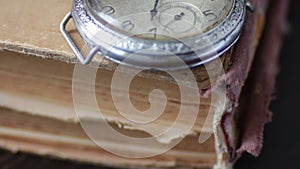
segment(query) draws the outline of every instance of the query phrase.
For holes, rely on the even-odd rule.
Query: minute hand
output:
[[[159,0],[155,0],[154,8],[151,10],[150,9],[151,19],[152,21],[153,19],[157,14],[158,12],[157,8]]]

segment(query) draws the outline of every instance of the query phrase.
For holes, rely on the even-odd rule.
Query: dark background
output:
[[[238,162],[235,169],[300,169],[300,88],[300,9],[300,0],[292,0],[290,6],[289,25],[289,31],[286,36],[280,62],[281,68],[278,78],[275,96],[276,98],[271,105],[271,109],[274,113],[273,122],[266,125],[264,147],[260,156],[257,159],[246,154]],[[14,154],[0,150],[0,169],[55,169],[100,169],[101,167],[80,164],[45,158],[22,153]]]
[[[285,38],[285,40],[280,61],[281,69],[278,77],[275,98],[271,105],[271,109],[274,114],[272,123],[268,124],[265,129],[265,137],[263,150],[259,158],[254,158],[249,155],[245,155],[236,165],[236,169],[300,169],[300,101],[300,0],[292,0],[290,5],[289,24],[289,31]]]

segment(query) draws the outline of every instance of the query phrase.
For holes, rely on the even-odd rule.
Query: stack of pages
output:
[[[118,66],[110,61],[95,59],[89,67],[76,64],[76,58],[59,31],[59,25],[63,17],[70,9],[72,1],[48,0],[12,0],[0,2],[0,107],[0,148],[15,152],[19,151],[77,161],[123,168],[218,168],[222,169],[231,168],[236,160],[245,152],[258,156],[262,146],[264,124],[270,121],[271,114],[268,110],[277,72],[277,63],[282,37],[283,26],[285,22],[287,0],[252,0],[256,10],[252,13],[248,11],[246,24],[239,40],[235,46],[218,59],[203,66],[192,69],[197,87],[196,100],[183,99],[182,90],[190,90],[188,85],[182,88],[168,73],[155,71],[142,71],[135,76],[127,89],[122,83],[133,75],[130,69],[117,70]],[[73,24],[67,27],[80,46],[82,42]],[[148,110],[154,105],[165,105],[162,114],[160,109]],[[136,123],[138,121],[152,121],[150,126]],[[112,81],[116,71],[121,81]],[[145,141],[136,143],[125,137]],[[181,112],[184,107],[192,107],[189,111]],[[173,130],[165,134],[160,134],[170,128]],[[115,99],[119,99],[119,104],[115,106]],[[158,118],[152,120],[154,112]],[[132,121],[124,117],[129,114]],[[98,70],[92,66],[99,64]],[[115,132],[119,133],[123,136],[116,136]],[[133,111],[142,113],[125,113]],[[125,109],[132,106],[136,109]],[[187,81],[192,77],[186,76]],[[126,114],[120,113],[120,109]]]

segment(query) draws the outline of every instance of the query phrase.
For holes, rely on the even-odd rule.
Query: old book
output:
[[[76,59],[59,32],[60,21],[70,8],[72,1],[49,1],[43,0],[38,3],[32,0],[19,1],[14,0],[7,2],[1,2],[2,6],[0,21],[2,25],[0,35],[1,60],[0,67],[0,103],[2,107],[0,113],[0,146],[11,151],[22,151],[91,163],[120,167],[129,167],[192,168],[231,168],[235,160],[245,151],[257,155],[261,147],[262,140],[261,131],[266,120],[264,109],[269,100],[260,101],[258,95],[271,96],[274,83],[266,84],[263,79],[274,79],[276,72],[275,67],[278,54],[275,50],[269,51],[263,48],[256,54],[256,63],[252,70],[265,73],[253,73],[252,79],[245,89],[257,91],[257,83],[263,90],[259,90],[257,95],[249,95],[240,96],[252,64],[258,45],[268,47],[275,33],[279,32],[278,37],[272,44],[280,46],[280,34],[288,1],[280,0],[269,2],[268,0],[252,1],[256,7],[255,13],[248,13],[247,22],[239,42],[228,52],[219,58],[224,69],[220,69],[217,61],[212,61],[204,67],[199,67],[192,70],[199,88],[200,106],[195,102],[182,102],[178,86],[170,75],[163,72],[147,71],[142,72],[135,77],[130,86],[130,100],[135,107],[140,110],[147,110],[150,106],[148,98],[150,92],[154,89],[161,89],[167,96],[167,105],[162,115],[153,123],[152,130],[147,130],[142,126],[126,119],[117,110],[114,104],[111,89],[112,78],[118,65],[106,60],[101,60],[95,82],[95,94],[99,107],[112,128],[125,135],[140,138],[153,137],[157,131],[170,128],[178,116],[181,105],[192,105],[200,111],[194,119],[195,123],[189,122],[193,117],[191,113],[185,114],[185,118],[178,122],[172,135],[156,138],[157,142],[164,145],[180,139],[187,135],[182,141],[171,150],[157,156],[147,158],[135,159],[117,156],[102,149],[91,140],[81,126],[75,112],[74,102],[79,103],[81,113],[78,117],[92,128],[99,131],[99,125],[105,127],[105,122],[97,120],[99,114],[95,114],[92,102],[84,96],[78,102],[74,101],[74,91],[72,92],[72,81],[80,92],[85,92],[86,86],[94,83],[88,79],[80,79],[74,82],[73,75]],[[129,142],[111,137],[112,133],[108,131],[100,133],[101,139],[105,141],[105,145],[109,148],[124,152],[129,156],[137,154],[148,154],[159,148],[146,145],[135,145]],[[261,108],[255,112],[261,116],[258,121],[252,119],[250,105],[256,105]],[[149,120],[153,116],[146,114],[135,114],[134,119]],[[118,86],[115,90],[122,96],[129,92]],[[73,25],[68,28],[75,38],[79,39]],[[160,95],[153,95],[158,104],[165,99]],[[259,41],[266,23],[265,39]],[[123,77],[130,77],[130,71],[124,70]],[[186,128],[193,124],[188,133],[183,133],[182,129]],[[208,68],[212,70],[208,79]],[[267,15],[268,6],[272,12]],[[273,15],[279,18],[275,21]],[[86,70],[79,66],[79,70]],[[242,104],[239,108],[239,100]],[[100,62],[96,59],[95,64]]]

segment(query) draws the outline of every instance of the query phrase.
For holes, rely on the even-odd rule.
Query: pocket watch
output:
[[[73,0],[72,10],[66,16],[63,20],[60,26],[60,30],[77,57],[82,64],[89,64],[93,58],[97,53],[110,60],[117,63],[142,68],[155,68],[179,69],[183,66],[177,58],[179,58],[186,65],[190,67],[198,66],[206,63],[218,57],[229,49],[238,39],[242,31],[246,16],[246,8],[254,10],[253,6],[246,0]],[[81,52],[66,29],[66,25],[72,18],[78,31],[82,38],[91,49],[87,56],[83,56]]]

